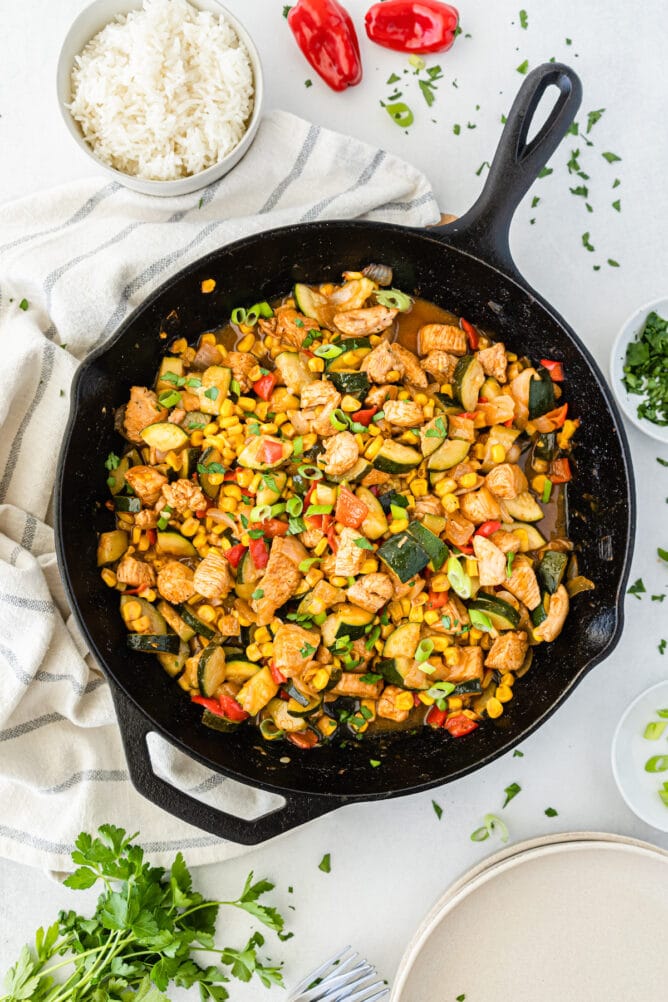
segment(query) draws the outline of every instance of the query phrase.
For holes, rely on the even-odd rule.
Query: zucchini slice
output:
[[[337,390],[343,395],[347,394],[363,401],[369,391],[370,386],[370,382],[366,372],[351,370],[340,370],[331,373],[330,380]]]
[[[321,626],[322,642],[328,649],[333,646],[336,639],[346,636],[352,641],[364,636],[365,628],[374,620],[374,614],[351,604],[343,604],[334,607],[331,613]]]
[[[243,685],[260,669],[260,665],[246,660],[241,657],[237,657],[228,661],[226,665],[226,681]]]
[[[415,449],[392,440],[386,439],[373,460],[374,467],[380,471],[392,474],[403,474],[417,467],[422,461],[422,454]]]
[[[408,499],[405,494],[394,490],[390,490],[378,496],[378,500],[385,514],[389,516],[393,505],[404,509],[408,508]]]
[[[291,392],[299,395],[306,386],[314,381],[314,377],[309,369],[304,357],[298,353],[285,351],[280,353],[275,360],[275,365],[285,384]]]
[[[264,718],[272,721],[279,732],[296,732],[305,730],[309,724],[305,718],[295,716],[288,712],[287,708],[289,703],[279,698],[274,698],[268,704],[263,713]]]
[[[115,562],[121,558],[127,549],[129,544],[129,538],[128,533],[124,530],[117,529],[107,532],[100,533],[97,550],[97,566],[101,567]]]
[[[126,513],[137,513],[141,511],[141,502],[139,498],[134,496],[117,495],[113,498],[114,510]]]
[[[471,443],[461,440],[454,440],[446,439],[438,449],[430,455],[427,464],[429,470],[439,472],[449,469],[464,461],[468,455]]]
[[[183,672],[189,653],[188,645],[181,639],[177,653],[163,652],[157,653],[157,658],[160,664],[170,677],[175,678]]]
[[[199,619],[185,603],[178,607],[178,613],[187,625],[193,629],[195,633],[210,640],[215,636],[215,631],[209,626]]]
[[[320,709],[323,703],[323,697],[319,696],[311,696],[306,698],[306,702],[298,701],[292,697],[287,703],[287,711],[291,716],[299,718],[307,718]]]
[[[198,680],[198,686],[203,696],[212,698],[218,688],[226,678],[226,667],[225,652],[222,646],[213,643],[206,646],[199,657],[197,674]]]
[[[468,609],[481,612],[489,618],[495,629],[500,630],[516,630],[520,621],[520,616],[516,609],[509,603],[495,596],[479,593],[477,598],[468,603]]]
[[[530,617],[534,627],[538,626],[548,618],[543,599],[541,602],[534,609],[530,611]]]
[[[231,721],[220,715],[216,714],[205,708],[202,717],[202,723],[209,728],[222,733],[230,733],[236,731],[239,725],[238,722]]]
[[[183,377],[183,360],[179,357],[166,356],[162,359],[158,373],[156,384],[156,390],[158,393],[165,390],[177,390],[176,380],[169,378],[165,378],[165,376],[174,376],[178,378]]]
[[[126,636],[127,645],[131,650],[146,653],[167,653],[176,654],[179,652],[181,641],[175,634],[143,634],[131,633]]]
[[[527,552],[539,549],[546,545],[547,541],[543,535],[537,530],[535,526],[529,523],[517,522],[502,522],[502,528],[504,531],[511,532],[518,530],[522,530],[526,534],[527,542],[526,546],[521,539],[520,552]]]
[[[532,377],[529,383],[529,399],[528,404],[530,420],[540,416],[554,409],[555,405],[554,386],[553,382],[547,370],[540,365],[536,371],[536,375]]]
[[[511,519],[523,522],[534,522],[542,520],[545,513],[529,491],[525,491],[512,499],[503,499],[501,503],[502,511],[505,511]]]
[[[371,540],[377,539],[384,535],[388,528],[388,522],[383,507],[377,497],[369,490],[363,487],[359,487],[355,492],[357,496],[368,508],[368,514],[360,526],[360,532],[367,538]]]
[[[238,464],[243,467],[256,470],[267,470],[276,468],[286,462],[292,454],[293,447],[291,442],[266,435],[260,435],[253,438],[244,448],[238,457]],[[275,453],[277,458],[267,458]]]
[[[363,457],[360,457],[352,468],[343,474],[337,475],[327,474],[327,480],[333,483],[354,483],[360,480],[370,472],[372,468],[371,463]]]
[[[218,415],[224,402],[228,398],[232,376],[232,370],[226,367],[215,365],[209,367],[203,372],[201,385],[197,387],[195,391],[199,399],[201,411],[209,415]]]
[[[557,432],[551,432],[537,435],[534,441],[532,455],[532,459],[535,458],[549,462],[553,460],[557,451]]]
[[[275,485],[276,489],[271,488],[263,481],[257,492],[254,503],[258,506],[271,505],[279,501],[283,493],[287,480],[287,474],[280,470],[273,472],[271,480]]]
[[[211,474],[198,472],[200,485],[205,494],[212,500],[216,499],[220,490],[220,485],[211,482]],[[207,467],[215,464],[222,465],[222,456],[218,449],[209,446],[202,454],[197,466],[202,466]]]
[[[125,487],[125,475],[132,464],[127,453],[120,459],[116,468],[108,471],[107,482],[110,492],[114,496],[120,493]]]
[[[398,657],[384,658],[378,662],[375,667],[378,673],[382,675],[386,683],[393,685],[403,687],[406,674],[410,671],[411,662],[409,658],[404,656],[396,656]]]
[[[413,536],[407,531],[403,531],[394,535],[383,544],[376,553],[383,561],[399,578],[403,584],[425,569],[430,559],[429,555]]]
[[[150,627],[151,634],[167,634],[167,625],[163,617],[153,604],[144,599],[135,596],[121,595],[120,602],[120,608],[121,616],[126,626],[131,629],[130,623],[137,619],[147,617]],[[136,615],[134,610],[138,604],[140,608],[140,616]]]
[[[430,563],[434,571],[438,571],[443,565],[448,555],[449,551],[447,546],[442,540],[419,521],[413,521],[409,523],[407,531],[412,535],[428,554],[430,558]]]
[[[454,689],[450,694],[451,696],[470,695],[479,695],[482,691],[481,680],[477,679],[469,679],[456,685]]]
[[[199,411],[191,411],[186,413],[186,415],[182,420],[181,425],[186,431],[190,432],[203,429],[209,422],[209,417],[205,414]]]
[[[434,515],[430,513],[426,513],[422,518],[422,524],[434,534],[438,536],[445,530],[447,520],[444,516]]]
[[[302,283],[296,283],[293,289],[293,296],[297,309],[305,316],[316,321],[319,324],[325,324],[329,318],[328,301],[326,296],[314,289]]]
[[[396,658],[405,657],[411,660],[420,640],[421,624],[409,622],[403,624],[393,631],[385,642],[383,650],[383,655],[388,658]]]
[[[448,422],[448,417],[445,415],[440,415],[425,424],[420,428],[420,445],[423,456],[428,457],[434,453],[443,443],[447,436]]]
[[[178,425],[168,422],[159,422],[147,426],[140,433],[142,439],[150,446],[162,453],[179,450],[188,443],[189,438],[186,432]]]
[[[564,553],[553,550],[547,550],[543,554],[536,570],[537,577],[542,590],[551,595],[555,593],[562,582],[568,561],[568,555]]]
[[[317,289],[301,283],[294,284],[293,295],[297,308],[306,316],[317,321],[319,325],[331,327],[333,316],[338,312],[362,308],[365,302],[376,289],[376,284],[364,276],[363,278],[350,281],[336,288],[330,295],[326,296]]]
[[[193,557],[197,557],[197,552],[194,546],[190,540],[179,533],[174,531],[157,531],[156,549],[161,553],[172,555],[180,558]]]
[[[163,599],[157,604],[157,609],[163,617],[168,625],[183,641],[187,642],[195,636],[195,630],[184,621],[173,607]]]
[[[255,589],[255,584],[261,576],[261,572],[258,571],[254,564],[250,551],[247,551],[243,556],[237,568],[235,585],[234,589],[237,596],[246,601],[250,601],[252,593]]]
[[[480,390],[485,380],[483,367],[475,355],[465,355],[458,361],[453,378],[453,388],[466,413],[475,411],[478,401]]]

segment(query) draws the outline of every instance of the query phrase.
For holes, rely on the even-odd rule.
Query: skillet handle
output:
[[[175,787],[154,773],[146,741],[147,735],[156,729],[153,724],[115,684],[111,687],[131,780],[134,786],[141,795],[162,809],[186,822],[220,837],[244,845],[256,845],[304,824],[341,806],[343,801],[307,794],[282,794],[286,804],[259,818],[250,820],[237,817],[196,799]]]
[[[456,221],[432,232],[450,244],[485,260],[516,278],[520,278],[509,249],[509,230],[515,210],[568,131],[581,103],[582,87],[579,77],[570,67],[559,63],[545,63],[533,70],[523,83],[512,106],[482,192],[470,210]],[[536,109],[544,92],[551,86],[558,87],[559,95],[546,122],[531,141],[527,139]]]

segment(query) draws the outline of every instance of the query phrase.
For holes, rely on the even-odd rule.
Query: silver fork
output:
[[[389,996],[389,988],[379,977],[373,966],[348,946],[339,953],[333,956],[299,983],[289,997],[288,1002],[379,1002]]]

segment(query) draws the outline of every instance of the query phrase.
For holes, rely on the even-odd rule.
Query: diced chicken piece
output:
[[[220,552],[212,548],[198,565],[195,571],[194,578],[195,590],[205,598],[212,600],[220,600],[226,598],[233,585],[229,562]]]
[[[475,439],[475,431],[473,419],[457,415],[448,415],[448,437],[452,439],[459,439],[464,441],[473,442]]]
[[[505,588],[531,610],[540,604],[540,591],[535,572],[528,558],[520,554],[514,558],[511,576],[505,580]]]
[[[352,528],[345,526],[340,535],[338,549],[336,553],[335,572],[337,576],[348,577],[357,575],[360,571],[366,555],[366,550],[356,544],[356,540],[362,540],[366,538]]]
[[[289,411],[289,420],[298,435],[306,435],[311,431],[316,412],[310,408],[304,411]]]
[[[224,636],[239,636],[241,628],[238,617],[234,614],[230,613],[230,614],[220,616],[217,621],[217,630]]]
[[[515,553],[519,552],[520,546],[520,539],[512,532],[508,532],[502,529],[492,533],[489,537],[496,546],[505,554],[510,552]]]
[[[486,476],[486,484],[495,496],[504,499],[513,499],[528,489],[528,483],[525,475],[518,465],[505,462],[492,469]]]
[[[166,504],[175,512],[182,513],[187,510],[192,512],[204,510],[207,506],[207,500],[200,487],[192,481],[181,477],[176,482],[163,484],[162,493]]]
[[[458,360],[458,357],[445,351],[435,350],[429,352],[422,361],[423,369],[433,376],[440,384],[445,383],[451,383]]]
[[[140,434],[147,426],[164,420],[168,413],[166,408],[161,407],[154,392],[145,387],[133,386],[130,391],[130,399],[124,408],[121,429],[123,435],[135,444],[144,444]]]
[[[428,379],[418,358],[414,353],[397,342],[391,344],[392,353],[401,364],[404,370],[404,379],[413,386],[419,389],[426,389],[428,385]]]
[[[491,540],[480,535],[473,535],[473,548],[478,564],[478,576],[482,587],[494,586],[502,584],[506,581],[506,556]]]
[[[451,590],[448,594],[447,602],[438,609],[440,619],[437,623],[430,627],[430,630],[451,635],[455,635],[461,633],[463,628],[469,625],[470,621],[469,615],[466,606]]]
[[[419,329],[419,350],[421,355],[427,355],[433,351],[443,351],[460,357],[467,353],[467,338],[465,332],[458,327],[450,324],[428,324]]]
[[[227,364],[232,370],[233,378],[238,382],[242,392],[249,391],[251,384],[251,380],[249,376],[250,371],[257,366],[258,362],[255,356],[249,352],[239,352],[233,351],[228,353]]]
[[[160,496],[163,485],[167,484],[167,477],[151,466],[138,465],[129,468],[125,475],[125,480],[144,505],[151,506],[156,504]]]
[[[405,722],[409,715],[410,709],[402,709],[397,706],[397,700],[400,695],[405,695],[405,690],[397,686],[387,685],[383,691],[377,705],[377,714],[380,718],[392,720],[398,723]]]
[[[446,516],[446,524],[444,532],[446,539],[453,545],[459,547],[467,546],[471,537],[474,533],[475,527],[474,523],[464,516],[461,512],[456,510]]]
[[[260,598],[252,600],[252,608],[256,612],[258,625],[263,626],[269,623],[277,610],[295,593],[301,581],[302,575],[298,568],[299,563],[307,557],[308,553],[300,542],[293,537],[276,537],[272,543],[268,564],[258,588],[264,593]]]
[[[155,584],[155,573],[152,566],[140,560],[135,559],[133,556],[127,554],[123,556],[116,569],[117,582],[129,585],[133,588],[139,588],[150,587]]]
[[[424,412],[422,406],[411,401],[407,400],[387,400],[383,406],[386,421],[393,425],[403,428],[411,428],[418,427],[424,422]]]
[[[375,683],[361,682],[361,674],[350,672],[343,672],[340,681],[329,691],[332,695],[339,696],[352,696],[361,699],[377,699],[383,686],[383,682],[379,681]]]
[[[156,528],[158,520],[158,514],[154,510],[148,509],[144,509],[134,515],[134,522],[135,526],[144,530],[149,529]]]
[[[557,590],[550,598],[547,618],[534,631],[535,636],[547,642],[555,640],[560,634],[569,611],[569,597],[565,587],[561,584]]]
[[[352,603],[370,612],[376,612],[392,598],[393,592],[393,585],[388,575],[379,572],[367,574],[353,585],[347,589],[346,595]]]
[[[501,519],[501,509],[495,497],[485,486],[479,489],[462,495],[459,498],[461,512],[465,517],[476,524],[481,524],[487,521]]]
[[[427,690],[431,685],[431,674],[424,671],[416,661],[411,661],[408,668],[403,675],[404,687],[410,689]]]
[[[381,341],[370,353],[363,358],[360,369],[366,372],[372,381],[379,384],[386,384],[389,373],[396,371],[402,376],[405,370],[403,363],[394,353],[390,344],[386,341]]]
[[[301,393],[301,408],[306,409],[313,408],[334,402],[337,407],[341,400],[341,395],[336,389],[333,384],[326,379],[321,379],[308,384],[304,387]]]
[[[201,343],[194,357],[191,367],[197,371],[203,371],[214,365],[220,365],[222,360],[222,354],[220,348],[217,344],[211,344],[205,341]]]
[[[428,494],[423,497],[416,499],[414,511],[416,518],[420,519],[425,515],[443,516],[443,508],[440,499],[434,495]]]
[[[478,353],[478,358],[486,375],[496,378],[499,383],[506,383],[507,358],[503,342],[497,342],[487,348],[481,349]]]
[[[388,574],[393,586],[393,599],[400,600],[407,597],[413,602],[422,591],[423,591],[426,583],[425,579],[422,575],[418,575],[406,582],[402,582],[396,574],[388,568]]]
[[[347,336],[366,336],[379,333],[391,326],[398,313],[398,309],[390,309],[380,306],[358,309],[337,313],[333,317],[334,323],[339,330]]]
[[[338,476],[344,474],[354,466],[359,457],[359,447],[355,437],[350,431],[343,431],[336,434],[326,443],[324,453],[324,470],[327,475]]]
[[[366,649],[366,638],[359,638],[353,642],[350,651],[350,656],[352,660],[359,662],[358,670],[363,670],[367,663],[373,659],[375,655],[375,651]]]
[[[167,422],[180,425],[187,413],[185,409],[181,407],[175,408],[168,414]]]
[[[310,527],[299,534],[299,538],[303,545],[308,549],[313,549],[324,536],[324,532],[319,527]]]
[[[290,412],[290,419],[298,434],[306,434],[313,431],[322,437],[329,437],[337,434],[336,430],[331,424],[330,419],[331,415],[341,402],[341,395],[329,381],[324,379],[315,381],[304,387],[301,396],[302,412]],[[317,413],[317,408],[322,408],[321,413]]]
[[[318,605],[318,612],[322,612],[329,608],[345,601],[345,593],[340,589],[335,587],[325,580],[320,580],[315,586],[310,596],[309,607],[311,609]]]
[[[482,648],[478,646],[458,647],[454,648],[459,656],[454,665],[448,665],[446,671],[446,680],[456,684],[474,679],[481,680],[484,674],[483,657],[484,653]]]
[[[285,624],[280,626],[274,637],[274,645],[273,662],[277,669],[288,678],[299,675],[302,671],[315,656],[318,647],[320,643],[320,635],[318,631],[309,631],[297,625],[289,625]]]
[[[529,387],[530,383],[536,374],[535,369],[528,367],[521,372],[515,378],[510,381],[510,392],[515,404],[515,422],[518,427],[524,428],[528,420]]]
[[[310,319],[291,307],[287,306],[281,306],[276,309],[275,314],[276,323],[273,332],[280,342],[295,348],[300,348],[310,329],[318,330],[319,326],[314,320]]]
[[[370,407],[377,406],[375,407],[382,408],[386,400],[396,398],[398,393],[398,389],[396,385],[388,384],[376,386],[371,387],[365,399],[365,404]]]
[[[528,635],[522,631],[507,631],[498,636],[494,641],[485,661],[487,667],[496,669],[502,672],[513,672],[519,670],[523,665],[528,648]]]
[[[362,486],[366,487],[387,484],[390,479],[390,475],[379,470],[372,469],[371,471],[364,476],[360,482]]]
[[[485,403],[478,403],[476,410],[482,414],[486,425],[504,424],[508,421],[514,419],[515,413],[515,403],[511,395],[506,393],[501,393]]]
[[[336,435],[337,431],[333,426],[331,422],[331,417],[338,406],[336,402],[331,402],[323,407],[321,413],[315,417],[309,431],[313,431],[322,438],[326,438]]]
[[[157,581],[158,592],[170,603],[177,604],[186,602],[195,594],[196,590],[193,581],[193,571],[183,563],[176,560],[168,560],[158,572]]]

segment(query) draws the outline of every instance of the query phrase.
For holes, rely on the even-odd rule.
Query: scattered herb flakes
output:
[[[541,179],[553,173],[553,169],[546,166],[541,169],[537,176],[540,180]]]
[[[540,202],[541,200],[539,196],[533,196],[531,204],[531,208],[535,208]]]
[[[495,815],[488,814],[483,817],[483,825],[470,834],[470,839],[475,842],[486,841],[493,833],[498,831],[499,836],[502,842],[507,842],[509,838],[509,833],[507,827],[503,821]]]
[[[516,748],[513,752],[513,757],[524,757],[524,753],[520,750]]]
[[[439,821],[440,821],[443,815],[443,808],[434,800],[432,800],[432,806],[435,813]]]
[[[565,43],[567,46],[571,46],[572,44],[572,39],[568,38],[565,38]]]
[[[656,461],[661,465],[665,467],[668,467],[668,461],[660,457],[656,457]]]
[[[647,592],[643,581],[641,577],[639,577],[629,588],[626,593],[636,596],[640,601],[640,594]]]
[[[610,267],[616,267],[616,268],[620,267],[619,263],[615,260],[610,258],[606,261]]]
[[[375,768],[379,767],[381,764],[380,760],[370,759],[369,762],[372,767]]]
[[[579,134],[579,124],[575,120],[569,127],[566,134],[577,135]]]
[[[591,130],[601,118],[605,111],[605,109],[597,109],[599,110],[594,110],[588,113],[587,118],[587,122],[586,133],[589,134]]]
[[[475,123],[467,122],[467,129],[474,130],[477,126]]]
[[[523,9],[519,11],[519,15],[520,25],[522,29],[528,29],[528,15],[526,10]]]
[[[520,65],[516,67],[516,71],[524,76],[528,72],[529,66],[529,62],[526,58]]]
[[[201,209],[203,205],[204,201],[203,195],[202,197],[200,197],[198,204],[198,209]]]
[[[318,867],[322,872],[327,873],[331,872],[331,853],[326,853],[320,862]]]
[[[456,997],[456,1002],[465,1002],[466,998],[466,994],[461,994]]]
[[[393,73],[388,79],[386,82],[389,85],[393,84],[399,81],[401,79],[400,78],[397,74]]]
[[[502,125],[505,125],[507,122],[507,116],[503,114],[502,114],[500,118],[500,121]]]
[[[437,65],[426,70],[427,80],[419,79],[418,81],[420,89],[426,102],[429,107],[435,102],[436,81],[443,78],[441,67]]]
[[[610,152],[603,152],[602,157],[609,163],[614,163],[623,159],[614,153]]]
[[[23,298],[20,302],[19,304],[19,308],[23,311],[27,311],[29,307],[29,303],[27,299]]]
[[[491,164],[487,161],[483,161],[480,166],[476,171],[476,176],[480,176],[485,168],[485,167],[489,169],[490,165]]]
[[[588,187],[584,185],[579,185],[569,189],[572,195],[583,197],[587,199],[589,192]]]
[[[629,393],[642,395],[643,399],[637,410],[638,416],[661,426],[668,425],[668,321],[652,311],[646,318],[644,326],[638,337],[627,346],[623,383]]]
[[[614,210],[615,209],[617,212],[621,212],[621,203],[619,199],[611,203]]]
[[[659,654],[663,655],[665,651],[667,643],[665,639],[662,639],[659,643],[658,648]]]
[[[654,595],[655,594],[651,595],[651,601],[663,602],[665,598],[665,594],[658,594]]]
[[[593,213],[593,208],[590,203],[586,202],[585,203],[586,210],[590,213]]]
[[[289,13],[292,8],[292,6],[290,5],[287,5],[283,6],[282,11],[283,17],[287,19]]]
[[[458,136],[461,132],[461,128],[460,124],[456,123],[453,126],[453,133]]]
[[[304,82],[304,84],[305,88],[309,88],[313,86],[311,78],[307,78]]]
[[[558,814],[557,810],[552,807],[547,807],[544,812],[547,817],[554,817],[558,816]]]
[[[595,248],[590,241],[590,234],[587,230],[582,236],[582,243],[586,250],[590,252],[594,252]]]
[[[614,189],[620,186],[621,182],[619,178],[615,178],[612,187]]]
[[[664,561],[668,562],[668,551],[662,548],[657,548],[657,553],[660,559]]]
[[[514,782],[507,787],[506,787],[504,791],[506,795],[506,798],[502,806],[504,809],[508,804],[508,803],[518,795],[521,791],[521,787],[518,783]]]
[[[65,391],[62,389],[60,389],[59,393],[60,397],[64,397],[65,395]]]

